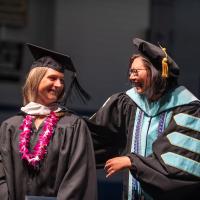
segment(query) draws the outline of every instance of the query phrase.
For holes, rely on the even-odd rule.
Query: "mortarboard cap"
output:
[[[161,47],[162,46],[157,46],[144,40],[138,38],[134,38],[133,41],[133,42],[140,54],[141,54],[151,61],[150,62],[154,65],[154,66],[157,70],[162,72],[162,76],[163,78],[172,77],[178,77],[179,73],[179,67],[171,57],[167,55],[166,49]]]
[[[65,97],[64,104],[66,103],[68,99],[71,95],[72,91],[72,89],[75,89],[76,94],[80,97],[83,102],[85,102],[85,100],[89,100],[90,98],[89,94],[82,88],[77,79],[76,70],[70,57],[71,56],[66,55],[47,49],[33,44],[27,43],[26,43],[32,55],[35,60],[31,66],[31,68],[40,67],[48,67],[58,71],[64,73],[64,70],[68,70],[74,73],[68,90]]]
[[[35,60],[32,65],[31,68],[40,67],[44,66],[45,67],[49,67],[58,71],[62,72],[66,69],[73,72],[77,72],[76,71],[72,62],[71,58],[67,55],[62,54],[45,48],[41,47],[28,43],[27,44],[27,45],[31,53]]]

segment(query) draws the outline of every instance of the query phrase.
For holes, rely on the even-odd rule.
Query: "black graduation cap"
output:
[[[162,72],[162,76],[163,78],[172,77],[178,77],[179,73],[179,68],[177,64],[175,62],[167,53],[166,49],[159,45],[160,46],[157,46],[144,40],[138,38],[134,38],[133,41],[133,42],[140,54],[141,54],[147,58],[149,59],[156,69]]]
[[[70,57],[71,56],[65,55],[48,49],[32,44],[28,43],[25,45],[27,45],[31,53],[35,60],[31,66],[31,68],[40,67],[48,67],[58,71],[64,73],[64,70],[68,70],[72,72],[73,72],[73,74],[71,82],[67,93],[66,94],[64,102],[64,104],[66,103],[72,92],[72,89],[75,89],[76,94],[80,97],[83,102],[85,102],[85,100],[89,100],[90,98],[89,94],[82,88],[77,79],[77,77],[76,70]]]
[[[76,71],[72,62],[71,58],[67,55],[62,54],[45,48],[41,47],[28,43],[27,44],[27,45],[33,56],[35,60],[32,65],[31,67],[33,68],[36,67],[40,67],[42,66],[49,67],[58,71],[62,72],[66,69],[73,72],[77,72]]]

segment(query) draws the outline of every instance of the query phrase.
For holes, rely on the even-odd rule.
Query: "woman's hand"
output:
[[[107,176],[106,174],[106,178],[109,177],[117,172],[118,172],[123,169],[128,168],[132,167],[131,166],[131,161],[129,157],[125,156],[120,156],[122,157],[116,157],[108,160],[105,165],[104,169],[105,169]]]

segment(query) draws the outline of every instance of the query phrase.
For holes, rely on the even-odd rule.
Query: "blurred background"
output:
[[[158,42],[163,46],[167,47],[169,53],[181,68],[181,73],[179,82],[184,85],[189,89],[198,97],[200,97],[200,67],[198,58],[200,53],[200,26],[198,22],[200,18],[200,0],[194,0],[96,0],[0,0],[0,121],[1,121],[18,111],[22,104],[21,90],[25,77],[27,71],[28,71],[33,59],[24,44],[28,42],[70,55],[77,70],[79,79],[81,84],[90,94],[92,99],[85,105],[74,99],[69,103],[69,107],[73,109],[79,114],[88,116],[94,113],[104,102],[111,94],[129,89],[130,88],[127,77],[127,72],[129,61],[129,57],[135,52],[131,41],[135,37],[139,37],[157,44]],[[103,169],[98,171],[99,195],[99,200],[115,199],[116,200],[121,199],[121,178],[120,174],[106,181]]]

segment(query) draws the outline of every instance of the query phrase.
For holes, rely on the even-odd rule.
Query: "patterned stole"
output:
[[[167,116],[167,112],[163,112],[160,116],[158,128],[157,134],[158,132],[158,136],[162,135],[162,134],[164,131],[165,127],[165,123]]]
[[[142,131],[143,117],[144,119],[144,112],[138,108],[137,117],[135,122],[136,124],[134,128],[133,140],[131,150],[131,152],[133,152],[137,154],[142,155],[142,148],[141,150],[142,143],[141,139]],[[128,200],[137,200],[152,199],[151,197],[147,197],[149,196],[143,192],[141,188],[140,184],[129,172],[129,179],[131,179],[131,181],[129,181],[129,187],[133,188],[131,190],[131,191],[129,190],[131,194],[128,195]],[[167,115],[167,112],[162,112],[164,113],[160,114],[158,125],[157,134],[157,136],[160,136],[163,132],[165,128],[165,123]]]
[[[132,152],[134,152],[138,154],[141,154],[141,135],[142,125],[144,114],[145,113],[141,110],[139,110],[139,111],[136,124],[135,130],[134,145],[132,145],[133,149],[132,147]],[[139,200],[141,195],[141,188],[139,183],[133,176],[132,179],[132,200]]]

